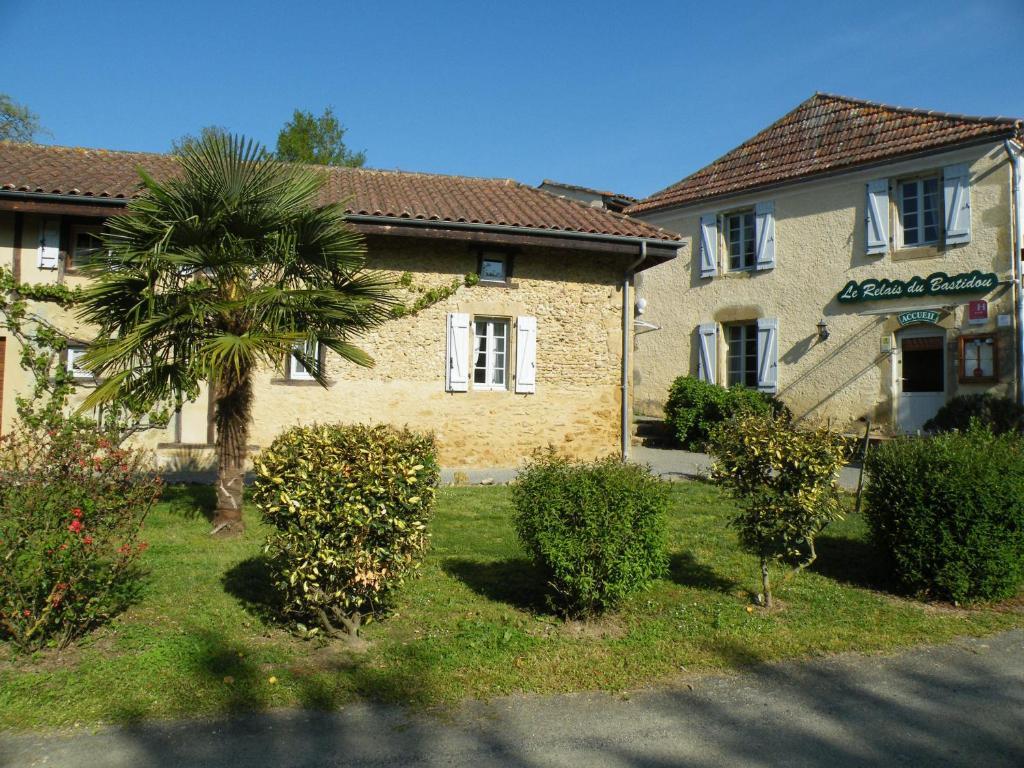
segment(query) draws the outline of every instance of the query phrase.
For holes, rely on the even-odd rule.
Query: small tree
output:
[[[760,560],[764,607],[773,607],[768,565],[773,561],[789,563],[797,573],[816,559],[814,539],[828,523],[842,516],[835,479],[843,458],[842,437],[824,428],[812,431],[799,431],[785,418],[746,413],[722,423],[712,431],[709,448],[714,460],[712,478],[730,490],[742,507],[731,523],[738,533],[741,546]]]
[[[291,121],[285,124],[278,135],[276,151],[277,159],[287,162],[337,166],[362,167],[366,158],[363,151],[354,152],[348,149],[343,140],[346,130],[335,115],[332,108],[328,107],[321,116],[317,117],[307,111],[295,110]]]
[[[6,94],[0,93],[0,140],[5,140],[17,142],[32,142],[38,134],[46,132],[41,129],[38,117],[28,108],[15,102]]]

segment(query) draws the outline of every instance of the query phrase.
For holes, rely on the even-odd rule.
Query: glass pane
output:
[[[481,268],[480,279],[485,280],[505,281],[505,266],[504,261],[492,259],[482,259]]]

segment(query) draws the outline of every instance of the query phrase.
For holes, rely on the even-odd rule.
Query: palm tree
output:
[[[144,191],[121,215],[109,218],[102,251],[82,270],[95,280],[83,294],[78,317],[99,330],[82,363],[102,381],[82,405],[83,410],[112,401],[130,402],[135,406],[197,396],[200,382],[208,382],[214,405],[217,470],[215,533],[241,533],[243,481],[253,403],[253,377],[259,369],[280,368],[293,355],[318,383],[326,384],[320,356],[306,352],[322,346],[354,364],[370,366],[373,359],[352,343],[353,338],[388,319],[393,302],[386,277],[365,270],[366,250],[362,237],[347,225],[339,205],[316,206],[316,197],[325,180],[324,171],[276,161],[261,146],[240,137],[210,135],[186,147],[177,159],[181,172],[159,183],[140,168]]]

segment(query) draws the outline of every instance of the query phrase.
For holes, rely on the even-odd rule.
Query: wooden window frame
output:
[[[295,383],[317,383],[312,374],[306,371],[304,367],[299,371],[301,364],[293,354],[289,353],[287,357],[287,364],[285,367],[285,381]],[[324,361],[324,349],[323,345],[317,342],[316,345],[315,355],[320,364],[322,370]],[[302,346],[307,346],[309,342],[303,342]],[[295,345],[296,348],[300,345]]]
[[[478,253],[477,264],[477,275],[479,278],[479,284],[490,286],[508,287],[511,281],[512,273],[513,259],[512,254],[508,252],[488,250],[482,250]],[[504,277],[500,280],[496,279],[488,279],[483,276],[483,265],[485,261],[500,261],[503,266]]]
[[[726,272],[752,272],[757,270],[757,216],[755,207],[751,206],[725,212],[719,215],[720,247],[723,255],[721,261]],[[745,217],[749,215],[751,219],[750,234],[749,240],[743,236],[746,229],[744,222],[740,221],[740,232],[741,236],[739,257],[741,266],[733,268],[732,263],[732,255],[730,251],[730,220],[736,217]],[[753,250],[750,256],[749,266],[743,263],[747,259],[746,250],[749,241],[753,246]]]
[[[84,354],[88,348],[85,344],[76,342],[67,345],[63,357],[63,363],[65,371],[70,375],[72,380],[76,382],[91,381],[95,378],[92,373],[77,367],[74,361],[78,354]]]
[[[999,347],[997,333],[978,333],[976,334],[964,334],[959,337],[959,354],[958,377],[959,383],[972,384],[995,383],[999,381]],[[967,343],[977,339],[990,339],[992,344],[992,375],[979,377],[967,375],[966,366],[966,351]]]
[[[101,222],[81,220],[69,220],[61,236],[66,236],[66,247],[62,249],[65,263],[64,267],[66,272],[74,273],[78,267],[75,260],[75,255],[77,235],[81,232],[91,232],[98,236],[103,232],[103,226]]]
[[[726,388],[738,383],[745,387],[753,389],[757,389],[758,363],[757,355],[758,333],[758,323],[756,319],[751,321],[741,321],[723,324],[721,334],[725,349],[724,381]],[[739,328],[744,329],[741,340],[742,348],[739,354],[734,354],[730,337],[732,328]],[[741,381],[731,382],[732,369],[730,363],[734,359],[742,360]],[[754,344],[755,356],[752,370],[746,369],[747,349],[749,344]],[[748,377],[752,372],[754,379],[754,384],[748,384]]]
[[[940,172],[930,171],[919,175],[901,177],[894,180],[891,192],[892,205],[895,215],[894,250],[906,250],[922,248],[938,248],[944,240],[944,224],[945,220],[943,174]],[[904,231],[903,187],[908,184],[919,184],[919,202],[923,200],[923,183],[929,180],[935,180],[937,185],[936,198],[936,214],[937,220],[936,239],[911,243],[905,241]],[[919,208],[918,212],[919,220],[918,229],[923,236],[924,227],[923,216],[923,209]]]
[[[479,391],[509,391],[512,319],[505,317],[483,316],[473,316],[471,323],[471,344],[470,351],[472,363],[470,374],[472,389]],[[502,357],[502,383],[494,382],[495,375],[499,368],[495,360],[499,351],[491,345],[497,337],[493,332],[493,324],[500,324],[504,326]],[[488,323],[486,330],[485,364],[482,369],[476,364],[479,353],[476,344],[478,323]],[[477,382],[477,370],[484,370],[484,382]]]

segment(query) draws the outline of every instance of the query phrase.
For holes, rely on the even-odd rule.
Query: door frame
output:
[[[898,433],[907,435],[900,422],[900,403],[903,396],[902,387],[903,357],[902,340],[908,338],[921,338],[937,336],[941,336],[943,340],[943,363],[942,378],[943,388],[942,395],[944,404],[948,402],[950,393],[949,376],[949,353],[948,346],[950,329],[937,324],[917,324],[896,329],[893,334],[893,346],[895,362],[892,366],[893,406],[893,423]]]

